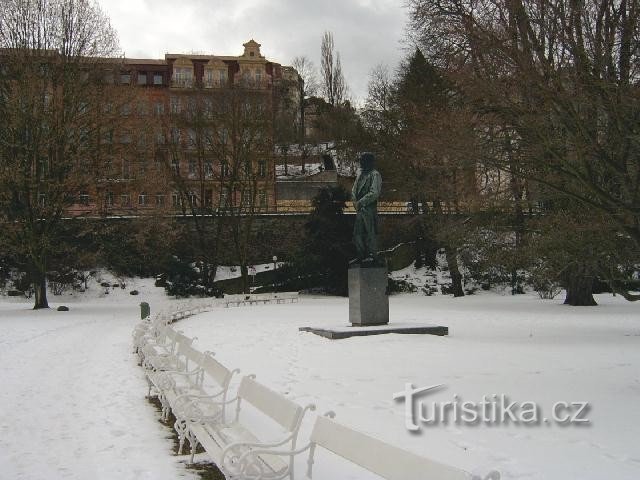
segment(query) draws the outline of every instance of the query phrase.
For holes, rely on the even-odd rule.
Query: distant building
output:
[[[120,66],[121,70],[106,80],[132,89],[127,102],[121,105],[105,105],[109,109],[117,108],[123,118],[118,131],[103,132],[102,143],[111,146],[110,170],[100,179],[95,192],[79,192],[77,204],[73,208],[74,213],[133,214],[163,210],[171,213],[192,205],[203,214],[222,208],[239,208],[251,203],[252,211],[266,212],[276,210],[274,143],[275,117],[287,114],[294,129],[300,126],[300,78],[296,70],[266,59],[261,53],[259,44],[252,40],[244,44],[244,53],[238,56],[226,56],[191,54],[166,54],[164,60],[146,59],[126,59]]]

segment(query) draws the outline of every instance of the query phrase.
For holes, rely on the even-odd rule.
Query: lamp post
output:
[[[272,258],[274,264],[274,268],[273,272],[274,272],[273,276],[274,282],[274,292],[278,291],[277,290],[276,272],[277,266],[277,262],[278,258],[275,254]]]

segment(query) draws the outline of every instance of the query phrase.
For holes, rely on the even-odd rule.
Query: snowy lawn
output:
[[[450,337],[385,335],[332,341],[309,333],[297,332],[300,326],[326,326],[347,323],[348,299],[303,296],[299,304],[220,309],[181,321],[177,327],[196,337],[198,349],[217,351],[217,358],[231,368],[240,367],[244,374],[255,373],[258,380],[302,404],[317,403],[319,413],[335,409],[338,421],[419,454],[469,470],[499,469],[505,479],[557,480],[590,479],[638,480],[640,471],[640,305],[607,296],[598,296],[599,307],[577,308],[561,306],[561,300],[543,301],[532,295],[514,297],[487,293],[459,299],[439,296],[403,295],[390,298],[391,319],[400,322],[432,322],[450,327]],[[551,422],[538,425],[425,425],[421,434],[409,434],[405,428],[404,404],[393,401],[392,395],[403,390],[406,382],[418,387],[444,383],[447,387],[421,398],[430,410],[431,402],[452,402],[456,393],[462,400],[480,402],[483,395],[506,394],[512,402],[537,402],[544,417],[550,417],[555,402],[590,402],[589,426],[562,426]],[[372,478],[321,450],[315,465],[315,479]],[[309,417],[301,435],[301,444],[306,441],[312,421]],[[300,458],[297,477],[303,478],[305,458]]]
[[[244,373],[256,373],[261,382],[303,404],[314,402],[320,413],[335,409],[338,421],[412,451],[468,470],[498,468],[506,479],[522,478],[543,480],[640,479],[640,306],[607,296],[598,296],[598,308],[565,308],[560,301],[542,301],[533,296],[503,296],[484,294],[460,299],[439,296],[405,295],[390,298],[392,322],[433,322],[450,327],[450,337],[384,335],[332,341],[297,330],[301,326],[326,326],[347,323],[348,299],[303,296],[298,304],[220,309],[181,321],[176,327],[197,338],[196,347],[217,351],[217,358],[231,368],[240,367]],[[153,312],[177,302],[168,300],[149,280],[139,280],[104,296],[104,290],[94,285],[88,294],[51,298],[53,306],[69,304],[71,312],[31,311],[30,304],[5,298],[0,303],[0,479],[168,479],[197,477],[172,452],[172,444],[154,409],[145,401],[146,381],[131,352],[131,331],[139,315],[138,302],[149,301]],[[483,395],[504,394],[519,402],[537,401],[546,416],[555,401],[589,401],[591,426],[441,425],[425,425],[421,434],[410,434],[405,430],[404,404],[392,401],[392,394],[403,390],[406,382],[419,387],[443,383],[447,387],[423,398],[424,403],[453,401],[455,393],[463,400],[481,401]],[[363,479],[370,477],[322,450],[317,457],[314,479],[324,480]],[[313,417],[306,419],[300,442],[306,442]],[[296,478],[303,478],[305,456],[299,458]],[[134,288],[140,291],[139,297],[127,294]]]
[[[32,303],[16,303],[4,297],[0,303],[0,456],[0,478],[15,480],[97,479],[104,480],[173,480],[179,478],[194,479],[199,477],[186,469],[172,453],[172,440],[165,438],[168,430],[158,422],[159,414],[145,399],[146,381],[131,352],[131,332],[139,316],[139,301],[149,301],[154,310],[167,302],[162,290],[152,287],[152,280],[133,282],[124,290],[116,289],[104,296],[104,288],[94,285],[88,293],[74,298],[49,297],[53,307],[63,303],[71,308],[69,312],[58,312],[54,310],[32,311]],[[140,291],[140,296],[132,296],[127,293],[134,288]]]

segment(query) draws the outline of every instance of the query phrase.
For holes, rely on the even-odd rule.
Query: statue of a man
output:
[[[360,171],[353,185],[352,192],[352,198],[356,211],[356,219],[353,234],[353,241],[357,251],[357,258],[350,263],[376,263],[378,259],[377,254],[377,241],[376,236],[378,232],[377,217],[377,201],[381,193],[382,179],[380,174],[375,168],[375,157],[373,153],[366,152],[360,155]]]

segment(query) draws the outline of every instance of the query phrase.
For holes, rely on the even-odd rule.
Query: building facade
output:
[[[259,44],[252,40],[244,44],[244,53],[238,56],[225,56],[186,54],[166,54],[164,60],[142,59],[124,59],[105,81],[116,83],[123,94],[103,105],[103,113],[119,116],[117,126],[100,132],[99,148],[106,152],[106,166],[97,181],[95,190],[79,192],[76,204],[71,209],[73,214],[140,215],[147,213],[217,213],[224,209],[252,213],[272,212],[276,210],[275,166],[274,143],[283,128],[296,131],[300,124],[300,78],[295,69],[268,60],[261,53]]]

